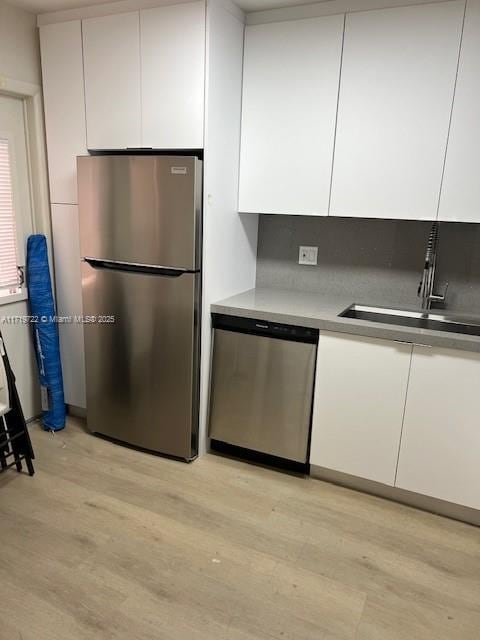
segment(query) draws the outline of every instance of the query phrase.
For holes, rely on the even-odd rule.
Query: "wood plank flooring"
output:
[[[2,610],[0,637],[18,640],[378,640],[480,640],[480,529],[308,478],[300,478],[210,454],[189,465],[133,451],[90,436],[79,420],[70,419],[68,429],[52,436],[33,424],[31,432],[37,456],[35,478],[11,471],[0,476],[0,599]]]

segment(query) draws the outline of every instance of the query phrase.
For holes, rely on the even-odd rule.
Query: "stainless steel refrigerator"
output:
[[[197,454],[198,424],[201,281],[201,217],[202,163],[194,156],[98,155],[78,157],[79,214],[86,368],[87,424],[90,431],[145,449],[189,460]]]

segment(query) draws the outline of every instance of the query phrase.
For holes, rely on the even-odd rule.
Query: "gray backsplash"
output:
[[[344,296],[356,302],[418,306],[417,289],[423,267],[426,242],[431,224],[427,222],[272,215],[260,215],[257,266],[257,285]],[[461,223],[441,223],[437,266],[436,289],[442,292],[446,281],[449,280],[446,308],[466,313],[480,313],[480,225]],[[318,246],[318,266],[297,265],[299,245]]]

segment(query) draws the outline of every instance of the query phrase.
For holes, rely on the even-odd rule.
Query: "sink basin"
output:
[[[441,312],[419,311],[411,311],[353,304],[340,314],[339,317],[351,318],[380,323],[440,331],[470,335],[480,336],[480,320],[467,319],[443,314]]]

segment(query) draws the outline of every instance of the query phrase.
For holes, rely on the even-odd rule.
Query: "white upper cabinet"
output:
[[[42,26],[40,30],[40,36],[44,100],[50,188],[50,198],[53,203],[77,203],[76,156],[86,154],[86,135],[82,51],[81,22],[78,20]]]
[[[203,148],[205,54],[205,2],[191,2],[140,11],[141,47],[142,110],[142,145],[155,148],[174,149],[184,148],[188,149]]]
[[[480,428],[479,424],[480,406],[480,354],[455,350],[414,346],[396,483],[397,487],[480,510]]]
[[[310,463],[319,466],[393,486],[397,464],[412,348],[412,345],[385,340],[321,331],[318,350],[312,427]]]
[[[480,222],[480,182],[479,177],[480,155],[480,128],[479,124],[480,104],[480,0],[468,0],[464,28],[450,132],[442,191],[440,200],[439,219],[449,221]]]
[[[160,149],[186,149],[203,148],[205,61],[205,2],[192,2],[84,20],[83,25],[87,134],[88,149],[107,149],[148,147]]]
[[[406,7],[367,11],[348,14],[346,19],[330,213],[337,216],[374,217],[404,219],[436,219],[454,89],[464,9],[464,1],[453,1]]]
[[[327,215],[328,209],[344,19],[343,15],[250,26],[246,28],[244,64],[239,204],[239,211],[266,213]]]
[[[83,20],[84,63],[87,131],[88,149],[115,149],[141,146],[140,46],[139,17],[138,12],[120,14]]]

